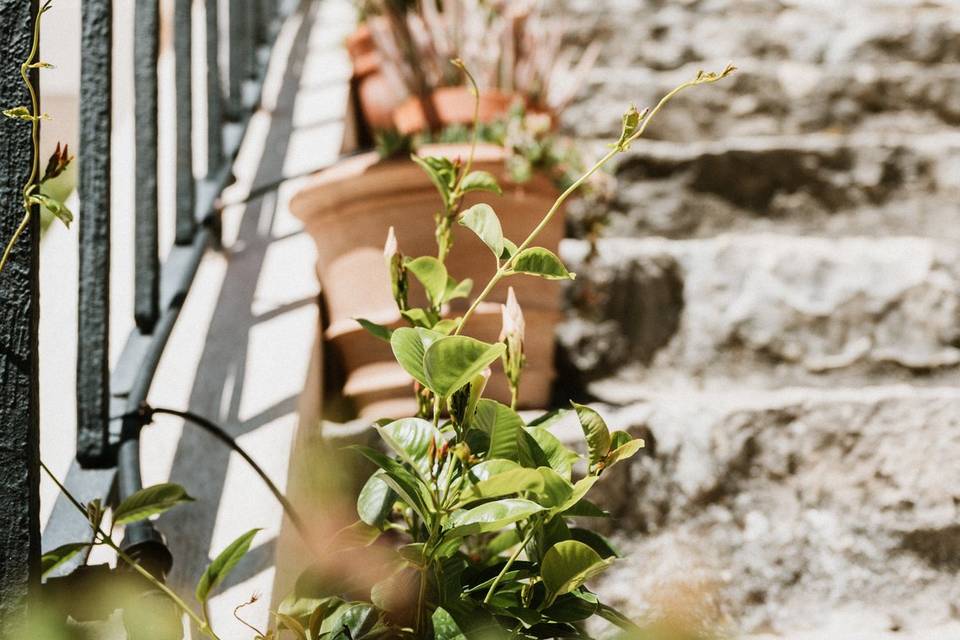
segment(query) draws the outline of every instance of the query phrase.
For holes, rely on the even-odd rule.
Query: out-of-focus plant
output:
[[[20,223],[12,236],[7,242],[0,260],[0,272],[2,272],[16,243],[29,224],[34,206],[41,207],[60,220],[68,227],[73,220],[73,214],[60,199],[51,192],[42,190],[44,185],[62,175],[73,160],[66,145],[57,144],[55,152],[50,158],[42,175],[39,174],[39,121],[50,119],[48,115],[40,112],[38,94],[31,77],[34,71],[53,68],[51,64],[38,60],[40,29],[43,15],[52,8],[52,0],[47,0],[40,8],[36,17],[31,50],[26,60],[21,64],[20,75],[30,97],[30,104],[18,106],[2,111],[5,117],[27,123],[31,126],[32,149],[31,172],[22,190],[22,205],[24,213]]]
[[[548,429],[560,414],[556,410],[527,423],[510,407],[483,397],[492,364],[502,360],[516,399],[525,362],[523,354],[524,324],[518,300],[511,294],[503,310],[504,324],[500,342],[491,345],[462,334],[474,312],[501,280],[525,275],[553,280],[574,279],[558,256],[534,242],[566,200],[615,156],[628,150],[664,105],[683,89],[720,80],[735,70],[730,66],[718,73],[701,73],[664,96],[652,110],[629,109],[624,115],[621,135],[605,156],[572,181],[527,237],[518,244],[504,236],[496,211],[485,203],[460,211],[463,193],[474,191],[500,192],[491,175],[472,170],[473,152],[464,163],[441,158],[415,158],[436,186],[442,204],[436,216],[438,256],[407,257],[401,252],[402,232],[390,231],[384,252],[397,306],[410,326],[394,329],[359,320],[372,335],[390,344],[397,361],[413,380],[418,406],[417,416],[378,421],[374,426],[390,453],[361,445],[353,448],[376,467],[357,498],[358,521],[341,531],[331,543],[345,559],[352,555],[363,566],[377,553],[383,558],[372,584],[359,583],[350,572],[334,576],[322,568],[308,570],[279,610],[299,640],[527,638],[587,638],[582,622],[599,615],[631,635],[641,630],[589,590],[587,582],[613,564],[617,553],[601,535],[579,525],[582,519],[606,515],[585,497],[608,468],[636,454],[644,444],[623,431],[610,431],[602,417],[589,407],[572,403],[586,441],[586,459],[568,448]],[[461,317],[447,317],[447,301],[470,295],[471,283],[454,281],[444,263],[452,247],[449,232],[454,221],[475,233],[489,250],[494,274]],[[422,287],[428,302],[425,308],[411,308],[408,294],[412,285]]]
[[[463,76],[450,69],[449,59],[462,59],[471,70],[482,91],[498,90],[504,93],[522,96],[530,109],[559,114],[573,99],[599,55],[599,44],[590,45],[578,58],[571,49],[563,49],[563,38],[568,28],[562,20],[545,15],[545,3],[540,0],[422,0],[415,2],[398,2],[394,0],[367,0],[363,5],[363,15],[377,14],[389,18],[384,21],[369,23],[375,41],[383,56],[383,68],[398,95],[427,98],[431,90],[440,87],[461,85]]]

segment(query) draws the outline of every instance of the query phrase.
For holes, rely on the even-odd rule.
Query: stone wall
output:
[[[560,332],[568,379],[600,403],[610,422],[647,438],[645,455],[607,479],[606,502],[618,523],[611,532],[630,556],[597,587],[638,617],[674,615],[733,636],[803,638],[960,638],[960,391],[960,223],[960,9],[947,0],[563,0],[557,8],[571,23],[574,44],[602,40],[606,49],[581,98],[565,115],[565,128],[593,149],[616,136],[621,112],[633,101],[642,107],[701,68],[713,70],[732,60],[740,69],[729,81],[683,94],[614,168],[619,186],[598,258],[591,258],[583,242],[569,241],[563,255],[581,276],[568,292],[574,311]]]

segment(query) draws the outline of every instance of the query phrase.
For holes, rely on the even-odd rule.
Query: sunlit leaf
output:
[[[611,436],[605,422],[599,414],[589,407],[575,403],[571,403],[575,409],[588,445],[589,461],[592,466],[603,460],[609,451],[611,443]]]
[[[458,512],[452,515],[449,523],[450,529],[445,535],[449,537],[461,537],[481,533],[498,531],[509,525],[527,518],[545,509],[532,501],[516,498],[512,498],[490,502],[466,511]]]
[[[426,386],[442,398],[446,398],[469,382],[499,358],[506,348],[503,344],[488,344],[466,336],[447,336],[434,341],[426,350],[423,361]]]
[[[194,501],[182,486],[172,483],[164,483],[141,489],[121,502],[113,511],[113,524],[120,526],[146,519],[152,516],[160,514],[180,504]]]
[[[448,277],[446,267],[436,258],[429,255],[406,261],[405,268],[421,282],[431,303],[435,306],[442,304],[447,285]]]
[[[588,580],[602,572],[611,564],[611,560],[605,560],[595,551],[584,543],[574,540],[567,540],[559,543],[550,548],[543,557],[541,568],[541,577],[548,592],[548,602],[552,602],[557,597],[570,592],[581,586]]]
[[[511,267],[513,273],[519,273],[537,276],[550,280],[570,280],[575,279],[576,275],[568,271],[559,258],[553,252],[541,247],[532,247],[523,250],[514,258]]]
[[[502,194],[502,190],[494,176],[488,172],[484,171],[474,171],[464,177],[460,185],[460,189],[463,194],[474,191],[484,191]]]
[[[474,232],[494,254],[495,258],[499,258],[504,253],[504,238],[500,220],[492,207],[486,204],[477,204],[463,212],[459,218],[459,223]]]
[[[248,552],[253,539],[260,529],[253,529],[240,536],[224,549],[209,565],[199,580],[195,593],[197,600],[202,603],[207,601],[213,590],[217,588]]]

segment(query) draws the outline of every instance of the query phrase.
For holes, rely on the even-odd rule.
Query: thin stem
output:
[[[654,108],[647,113],[634,132],[625,140],[617,144],[560,195],[536,227],[518,247],[516,252],[502,264],[459,321],[453,335],[459,335],[480,304],[484,301],[499,282],[509,274],[516,257],[534,241],[547,226],[569,197],[581,187],[591,177],[617,155],[626,151],[632,143],[644,134],[651,120],[672,98],[685,89],[700,84],[710,83],[723,78],[724,74],[705,77],[699,76],[695,79],[679,85],[663,96]]]
[[[455,190],[455,200],[459,205],[459,198],[462,197],[461,189],[463,180],[470,173],[473,164],[478,143],[479,134],[480,96],[479,88],[474,77],[462,60],[456,59],[452,63],[463,71],[471,86],[474,97],[474,110],[472,140],[471,149],[466,163]]]
[[[117,555],[121,559],[135,571],[170,598],[175,604],[179,608],[195,622],[202,633],[212,640],[221,640],[214,632],[207,621],[198,615],[170,588],[130,557],[99,527],[95,527],[91,524],[95,534],[99,537],[102,542],[113,549]],[[40,465],[42,469],[55,484],[63,495],[86,517],[88,513],[83,506],[41,460]]]
[[[530,530],[506,563],[494,580],[489,589],[483,601],[484,604],[489,603],[501,581],[510,568],[530,541],[536,528],[531,525]]]

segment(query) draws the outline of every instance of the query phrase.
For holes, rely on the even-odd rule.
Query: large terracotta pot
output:
[[[436,126],[443,127],[455,124],[472,124],[476,109],[476,98],[466,86],[437,88],[431,93],[430,102],[438,120]],[[396,108],[393,119],[394,125],[403,134],[419,133],[429,128],[429,119],[424,108],[423,100],[418,97],[409,97]],[[496,90],[485,90],[480,94],[479,121],[483,123],[489,123],[506,116],[512,104],[518,97],[513,94],[502,93]]]
[[[423,170],[410,160],[380,160],[374,152],[347,159],[317,176],[291,200],[291,209],[317,243],[318,269],[328,316],[325,336],[330,353],[339,359],[346,372],[345,394],[355,402],[364,417],[391,417],[412,409],[411,380],[394,361],[388,345],[370,336],[354,322],[359,317],[390,326],[404,326],[394,303],[382,250],[390,226],[395,227],[401,251],[407,256],[436,255],[433,215],[438,207],[438,194]],[[465,332],[482,340],[496,341],[501,323],[499,303],[505,302],[508,285],[515,288],[527,320],[527,367],[521,387],[521,406],[533,408],[547,405],[554,372],[554,329],[560,317],[561,294],[559,284],[527,276],[515,276],[502,281],[472,319]],[[551,181],[543,174],[522,185],[510,184],[504,166],[505,150],[491,145],[479,146],[474,167],[494,174],[504,188],[503,196],[479,192],[465,197],[465,207],[482,201],[492,205],[500,217],[506,236],[520,243],[554,202],[558,192]],[[476,294],[496,269],[488,249],[470,231],[455,224],[453,250],[446,264],[451,275],[459,280],[472,277]],[[537,240],[537,245],[556,251],[564,233],[564,214],[560,212]],[[419,153],[466,158],[470,148],[466,145],[427,145]],[[497,364],[490,386],[490,397],[508,402],[509,391]],[[412,282],[410,299],[413,306],[426,305],[421,287]],[[467,301],[454,301],[449,312],[454,317],[463,313]]]
[[[403,98],[397,94],[381,68],[381,59],[369,27],[366,23],[362,23],[346,40],[346,47],[353,66],[353,77],[363,118],[372,130],[392,129],[395,110],[402,104]]]

